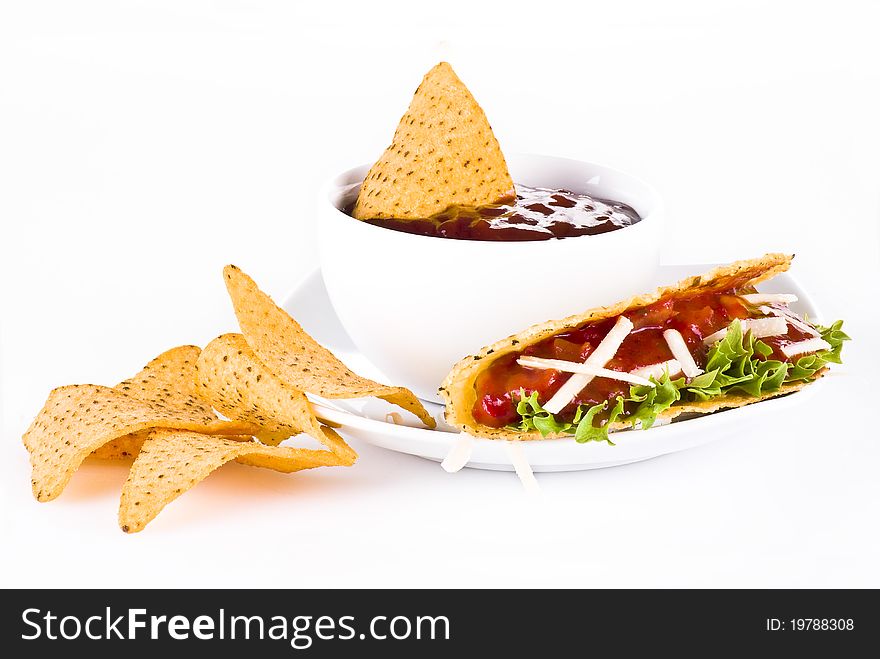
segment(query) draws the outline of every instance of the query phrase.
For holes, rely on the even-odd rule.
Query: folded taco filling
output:
[[[675,404],[702,401],[733,394],[762,397],[781,391],[786,384],[814,380],[828,362],[839,363],[842,342],[848,338],[841,330],[841,322],[825,327],[808,322],[788,309],[795,295],[761,294],[747,281],[727,289],[692,293],[681,291],[662,297],[649,305],[563,331],[524,348],[498,357],[478,374],[474,382],[475,399],[471,411],[473,421],[486,427],[547,434],[573,434],[578,441],[607,440],[609,427],[651,427],[660,413]]]

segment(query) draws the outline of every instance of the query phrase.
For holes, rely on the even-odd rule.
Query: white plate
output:
[[[623,431],[612,435],[615,446],[594,442],[579,444],[572,439],[540,440],[521,443],[526,458],[535,471],[569,471],[602,468],[631,463],[698,446],[736,433],[743,420],[759,420],[762,415],[780,415],[795,407],[801,408],[821,385],[817,383],[794,395],[768,400],[761,403],[676,422],[644,431]],[[381,447],[437,461],[443,461],[458,436],[456,431],[443,423],[443,406],[428,402],[424,404],[438,421],[438,430],[428,430],[407,413],[378,399],[326,400],[313,399],[320,417],[341,426],[341,434]],[[341,325],[331,305],[319,270],[315,270],[299,284],[283,305],[315,339],[325,346],[357,373],[381,381],[388,381],[356,348]],[[505,442],[475,439],[468,467],[496,470],[513,471]],[[763,293],[795,293],[799,299],[791,308],[814,319],[821,319],[818,309],[795,279],[786,272],[760,286]],[[670,284],[686,276],[707,271],[711,266],[703,265],[661,266],[657,285]]]

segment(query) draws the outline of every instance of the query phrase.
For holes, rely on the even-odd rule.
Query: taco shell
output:
[[[758,284],[788,269],[793,256],[773,252],[757,259],[739,261],[713,269],[702,275],[688,277],[673,285],[659,288],[652,293],[634,297],[610,306],[597,308],[572,316],[535,325],[486,347],[476,354],[464,358],[455,365],[441,386],[440,393],[446,404],[446,421],[467,434],[483,438],[505,440],[532,440],[545,438],[538,431],[525,432],[507,427],[494,428],[477,423],[470,412],[476,400],[475,384],[477,377],[497,359],[506,355],[519,352],[554,335],[585,325],[637,310],[665,298],[728,290],[732,288]],[[743,394],[731,393],[704,401],[677,403],[657,416],[662,420],[670,420],[683,414],[706,414],[722,409],[739,407],[799,390],[809,382],[786,383],[779,390],[756,397]],[[618,421],[609,427],[613,430],[629,427],[627,423]],[[570,437],[570,435],[549,434],[546,438]]]

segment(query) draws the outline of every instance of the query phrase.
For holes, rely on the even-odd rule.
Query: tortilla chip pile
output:
[[[120,498],[119,523],[124,532],[139,532],[169,503],[230,460],[287,473],[324,466],[351,466],[358,455],[333,429],[320,422],[309,405],[306,392],[329,398],[380,397],[411,412],[431,428],[436,423],[413,393],[404,388],[382,385],[354,374],[309,335],[240,269],[228,265],[223,272],[242,333],[220,335],[203,350],[195,346],[180,346],[160,354],[138,374],[114,387],[86,384],[55,388],[23,437],[32,465],[32,489],[37,501],[49,501],[59,496],[79,466],[89,456],[110,459],[135,458]],[[302,433],[312,436],[327,448],[323,450],[279,446],[282,441]]]
[[[426,74],[396,130],[392,143],[369,171],[363,183],[352,214],[357,219],[393,218],[402,219],[427,218],[453,205],[481,206],[491,204],[514,194],[514,185],[498,142],[482,109],[448,63],[441,62]]]

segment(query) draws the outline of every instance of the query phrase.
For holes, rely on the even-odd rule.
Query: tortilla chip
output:
[[[495,360],[507,354],[519,352],[556,334],[647,306],[662,298],[676,295],[705,293],[760,283],[788,269],[793,256],[775,253],[718,267],[702,275],[689,277],[671,286],[659,288],[652,293],[634,297],[611,306],[597,308],[559,320],[538,324],[484,348],[477,354],[461,359],[446,377],[440,391],[446,403],[446,421],[466,433],[483,438],[509,440],[531,440],[545,438],[538,432],[523,432],[507,428],[492,428],[476,423],[471,413],[476,397],[474,385],[477,377]],[[670,419],[684,413],[706,413],[723,408],[738,407],[795,391],[806,383],[785,384],[779,391],[757,397],[730,394],[704,402],[676,404],[658,416],[662,419]],[[570,437],[570,435],[549,434],[546,438]],[[616,423],[612,428],[626,427],[626,423]]]
[[[196,362],[201,351],[198,346],[184,345],[167,350],[152,360],[136,375],[118,384],[114,388],[142,401],[152,403],[163,409],[171,411],[183,409],[202,414],[205,421],[209,422],[217,419],[210,405],[199,397],[196,384]],[[138,434],[117,438],[100,447],[93,452],[91,457],[112,460],[133,458],[137,453],[145,438],[145,434]]]
[[[353,464],[358,456],[336,433],[331,433],[318,422],[304,393],[284,383],[259,361],[241,334],[226,334],[214,339],[202,352],[197,361],[197,376],[202,395],[218,411],[229,419],[250,423],[260,427],[255,435],[265,444],[276,445],[289,437],[306,432],[329,448],[346,464]]]
[[[132,459],[136,456],[147,436],[149,431],[139,433],[135,433],[114,439],[94,450],[88,457],[98,459],[115,461]]]
[[[198,346],[184,345],[167,350],[151,361],[136,375],[118,384],[115,388],[137,399],[171,411],[186,409],[195,414],[200,414],[206,423],[217,419],[211,405],[200,397],[196,380],[196,363],[202,350]]]
[[[112,440],[152,428],[177,428],[212,434],[249,434],[255,429],[249,424],[207,419],[201,409],[170,410],[155,404],[138,400],[115,389],[98,385],[70,385],[54,389],[22,439],[30,455],[32,467],[32,486],[35,497],[40,501],[49,501],[59,495],[83,460],[96,449]]]
[[[448,63],[442,62],[427,73],[415,93],[408,110],[399,123],[392,143],[370,170],[363,183],[352,215],[357,219],[390,218],[413,219],[426,218],[453,205],[481,206],[493,203],[514,193],[514,185],[499,145],[482,109]]]
[[[141,530],[169,503],[194,486],[223,464],[233,460],[286,473],[323,466],[336,466],[340,464],[339,457],[329,451],[267,446],[258,442],[239,442],[192,432],[173,430],[156,430],[151,433],[134,462],[122,491],[119,510],[119,524],[124,532],[136,532]]]
[[[383,385],[353,373],[329,351],[309,336],[293,318],[273,302],[271,298],[260,290],[251,278],[234,265],[228,265],[224,270],[225,280],[244,338],[260,361],[285,384],[298,390],[331,399],[373,396],[383,399],[412,413],[430,428],[436,427],[436,422],[413,393],[406,388]]]

